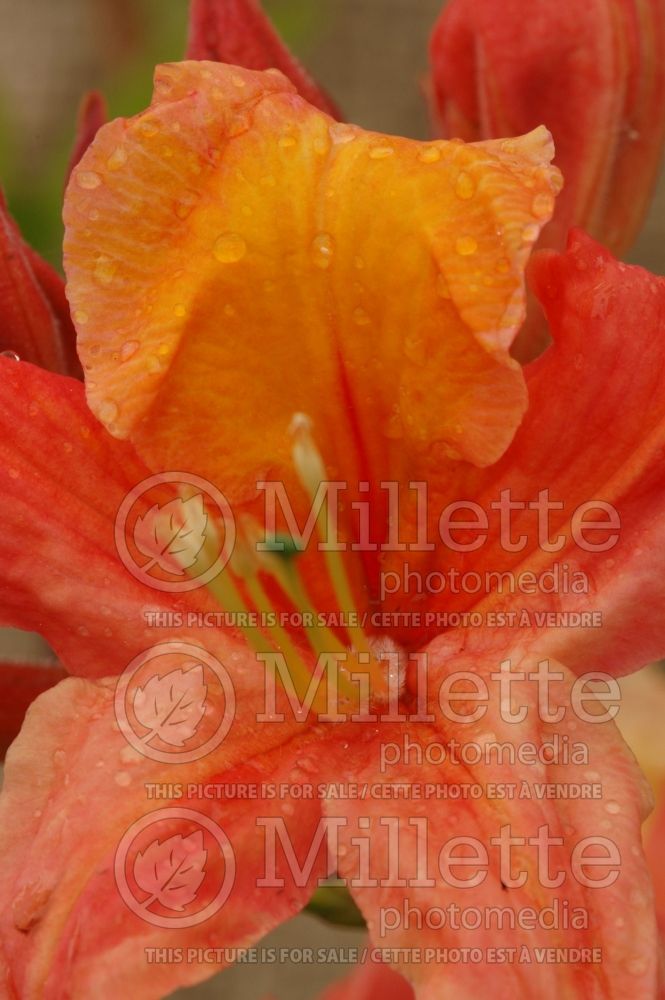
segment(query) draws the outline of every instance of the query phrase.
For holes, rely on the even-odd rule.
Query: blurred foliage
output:
[[[63,124],[55,140],[41,151],[39,166],[27,176],[20,166],[26,139],[19,116],[10,113],[6,96],[0,89],[0,182],[5,190],[10,207],[26,239],[53,264],[60,268],[62,237],[61,213],[64,178],[75,135],[76,109],[72,109],[71,120]],[[110,117],[131,116],[147,106],[150,100],[153,68],[158,63],[182,59],[186,44],[188,0],[134,0],[133,14],[140,36],[120,65],[90,81],[90,88],[102,91],[108,103]],[[264,5],[283,36],[295,51],[305,51],[322,28],[321,6],[307,0],[267,0]],[[29,60],[32,54],[26,51],[24,59]]]

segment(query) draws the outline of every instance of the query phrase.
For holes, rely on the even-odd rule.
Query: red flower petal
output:
[[[302,97],[331,116],[339,119],[340,115],[334,103],[315,82],[286,47],[261,7],[259,0],[192,0],[190,18],[190,36],[186,55],[187,59],[219,61],[255,70],[277,68],[291,80]]]
[[[22,359],[56,372],[76,374],[79,369],[74,347],[75,335],[64,299],[64,286],[62,280],[22,239],[18,228],[8,212],[4,198],[0,192],[0,351],[12,351]]]
[[[146,624],[144,610],[183,610],[183,603],[138,583],[121,564],[114,542],[114,518],[125,495],[150,474],[130,446],[112,439],[86,407],[82,384],[28,365],[0,358],[0,521],[0,566],[1,624],[38,632],[46,638],[70,672],[96,676],[123,671],[129,660],[158,637]]]

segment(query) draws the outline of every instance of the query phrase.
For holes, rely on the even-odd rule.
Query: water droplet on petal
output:
[[[174,308],[174,315],[179,318],[185,317],[187,311],[185,306],[181,304],[177,304]]]
[[[540,232],[540,228],[536,223],[532,223],[525,226],[523,232],[523,241],[526,243],[534,243],[538,239]]]
[[[101,255],[97,258],[94,273],[95,279],[101,284],[106,286],[112,283],[117,270],[117,266],[115,262],[111,260],[108,256]]]
[[[99,410],[99,417],[102,422],[106,424],[111,423],[116,419],[119,413],[119,408],[116,402],[110,399],[106,399],[102,401]]]
[[[369,155],[372,160],[380,160],[388,158],[394,155],[395,151],[394,148],[387,146],[378,146],[370,149]]]
[[[120,771],[115,774],[115,782],[121,787],[128,787],[131,783],[131,776],[129,772],[125,771]]]
[[[458,177],[455,190],[457,197],[463,200],[469,200],[473,198],[476,191],[476,187],[474,182],[468,173],[462,171]]]
[[[354,322],[359,326],[366,326],[370,324],[371,320],[369,316],[363,308],[359,307],[354,310],[353,315]]]
[[[0,352],[0,356],[1,356],[14,361],[20,361],[20,357],[15,351],[9,350],[5,350]]]
[[[535,196],[532,203],[532,208],[534,215],[538,218],[546,218],[550,217],[554,210],[555,202],[554,197],[550,194],[546,193],[542,193]]]
[[[76,310],[73,314],[74,322],[80,325],[83,325],[87,323],[89,319],[88,313],[82,310]]]
[[[421,150],[419,157],[422,162],[430,164],[440,161],[442,155],[440,149],[435,146],[428,146]]]
[[[127,160],[127,151],[122,147],[117,147],[107,160],[107,166],[109,170],[114,171],[121,169]]]
[[[226,129],[227,133],[230,138],[236,137],[243,134],[249,130],[251,126],[251,120],[247,114],[239,113],[231,118],[228,123]]]
[[[247,249],[247,245],[244,239],[239,234],[233,233],[227,233],[219,236],[214,245],[213,250],[214,257],[221,263],[235,263],[239,261],[246,255]]]
[[[618,815],[621,811],[621,807],[618,802],[614,801],[608,801],[605,806],[605,810],[609,813],[613,815]]]
[[[464,256],[469,256],[475,254],[478,249],[478,243],[472,236],[464,236],[457,239],[456,244],[456,250],[459,255]]]
[[[333,123],[329,128],[329,134],[334,144],[346,144],[354,140],[356,136],[356,130],[350,125],[342,123]]]
[[[292,148],[297,145],[297,139],[293,136],[287,135],[280,138],[279,142],[279,146],[284,149]]]
[[[239,89],[245,88],[246,84],[246,80],[239,75],[234,75],[232,78],[232,82],[235,87]]]
[[[334,250],[334,242],[332,236],[327,233],[320,233],[314,239],[311,246],[311,254],[314,265],[320,269],[327,270],[330,266]]]
[[[88,190],[93,190],[97,188],[102,184],[102,180],[99,174],[93,171],[77,171],[76,178],[78,185],[82,188]]]
[[[120,358],[122,362],[129,360],[136,352],[140,346],[140,342],[136,340],[133,340],[123,343],[120,353]]]

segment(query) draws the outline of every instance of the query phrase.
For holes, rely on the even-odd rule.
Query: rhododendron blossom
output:
[[[649,789],[613,722],[621,705],[617,677],[663,655],[663,449],[665,445],[665,279],[619,262],[602,245],[575,229],[562,252],[532,252],[563,188],[548,128],[482,142],[406,140],[339,122],[314,83],[280,50],[270,27],[251,3],[254,47],[234,42],[242,67],[200,58],[220,55],[212,6],[196,3],[189,60],[157,67],[152,104],[142,114],[104,124],[76,153],[64,203],[67,290],[85,385],[59,356],[0,356],[1,623],[41,633],[70,675],[35,699],[7,755],[0,809],[0,992],[9,997],[164,996],[241,959],[268,931],[309,906],[325,916],[349,907],[368,928],[363,964],[338,995],[468,996],[493,990],[499,997],[658,997],[661,985],[656,914],[640,830],[650,807]],[[527,284],[546,313],[554,344],[523,367],[510,354],[526,314]],[[82,117],[81,135],[102,111],[94,99]],[[30,697],[48,684],[35,672]],[[19,289],[36,277],[25,264]],[[280,68],[263,68],[267,51]]]

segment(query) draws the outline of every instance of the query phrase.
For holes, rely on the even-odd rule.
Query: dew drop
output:
[[[158,129],[154,122],[149,121],[145,121],[140,124],[140,129],[144,136],[149,137],[153,137],[158,134]]]
[[[128,787],[131,783],[131,775],[126,771],[120,771],[115,774],[114,779],[116,783],[121,787]]]
[[[96,280],[101,284],[107,286],[112,283],[117,270],[117,265],[108,257],[104,255],[100,255],[97,259],[94,274]]]
[[[119,408],[116,402],[110,399],[106,399],[101,402],[99,413],[99,417],[102,422],[106,424],[111,423],[116,419],[119,413]]]
[[[213,254],[217,261],[224,264],[235,263],[239,261],[246,255],[247,249],[247,245],[244,239],[239,234],[233,233],[226,233],[219,236],[214,245],[213,250]]]
[[[193,203],[185,201],[181,201],[176,204],[174,210],[176,215],[180,220],[184,220],[189,217],[194,207]]]
[[[230,138],[236,137],[248,131],[251,126],[251,121],[248,115],[240,113],[231,118],[226,129],[227,133]]]
[[[246,84],[246,80],[239,75],[234,75],[232,78],[232,82],[235,87],[239,89],[245,88]]]
[[[293,136],[287,135],[280,138],[279,142],[279,146],[284,149],[292,148],[297,145],[297,139]]]
[[[478,249],[478,243],[472,236],[464,236],[457,239],[456,244],[456,250],[459,255],[464,256],[469,256],[475,254]]]
[[[534,215],[538,218],[547,218],[553,213],[555,202],[554,198],[551,194],[541,193],[534,197],[532,204],[532,208]]]
[[[186,310],[185,306],[181,304],[177,304],[174,308],[174,315],[179,318],[186,317]]]
[[[474,197],[476,190],[475,184],[469,174],[463,171],[458,176],[455,190],[457,197],[463,200],[469,200]]]
[[[123,167],[127,160],[127,154],[125,149],[121,147],[117,147],[107,160],[107,166],[110,171],[117,171]]]
[[[540,228],[536,223],[532,223],[525,226],[522,235],[524,243],[534,243],[538,239],[540,232]]]
[[[441,152],[439,148],[435,146],[428,146],[421,150],[419,157],[423,163],[432,164],[440,161],[441,157]]]
[[[136,340],[133,340],[123,343],[120,353],[120,358],[122,362],[129,360],[136,353],[140,346],[140,342]]]
[[[323,270],[327,270],[330,266],[334,250],[334,242],[332,236],[327,233],[320,233],[314,239],[311,246],[311,254],[312,260],[315,266]]]
[[[336,144],[346,144],[354,140],[356,136],[356,131],[352,126],[342,123],[333,123],[329,128],[329,133],[332,141]]]
[[[378,146],[370,148],[369,157],[374,160],[379,160],[386,159],[394,155],[395,151],[394,148],[387,146]]]
[[[80,187],[87,190],[93,190],[101,186],[102,180],[99,174],[93,171],[78,171],[76,175],[77,182]]]
[[[9,468],[8,473],[10,478],[15,480],[19,478],[19,471],[14,468]]]
[[[88,313],[82,310],[76,310],[73,315],[74,321],[78,324],[83,325],[87,323],[89,319]]]
[[[356,325],[361,326],[365,326],[370,325],[371,321],[370,317],[364,309],[358,306],[353,313],[353,318]]]
[[[613,815],[618,815],[621,811],[621,807],[618,802],[614,801],[608,801],[605,806],[605,811]]]
[[[0,352],[0,356],[4,357],[10,360],[16,361],[20,361],[20,357],[15,351],[9,350],[5,350]]]

